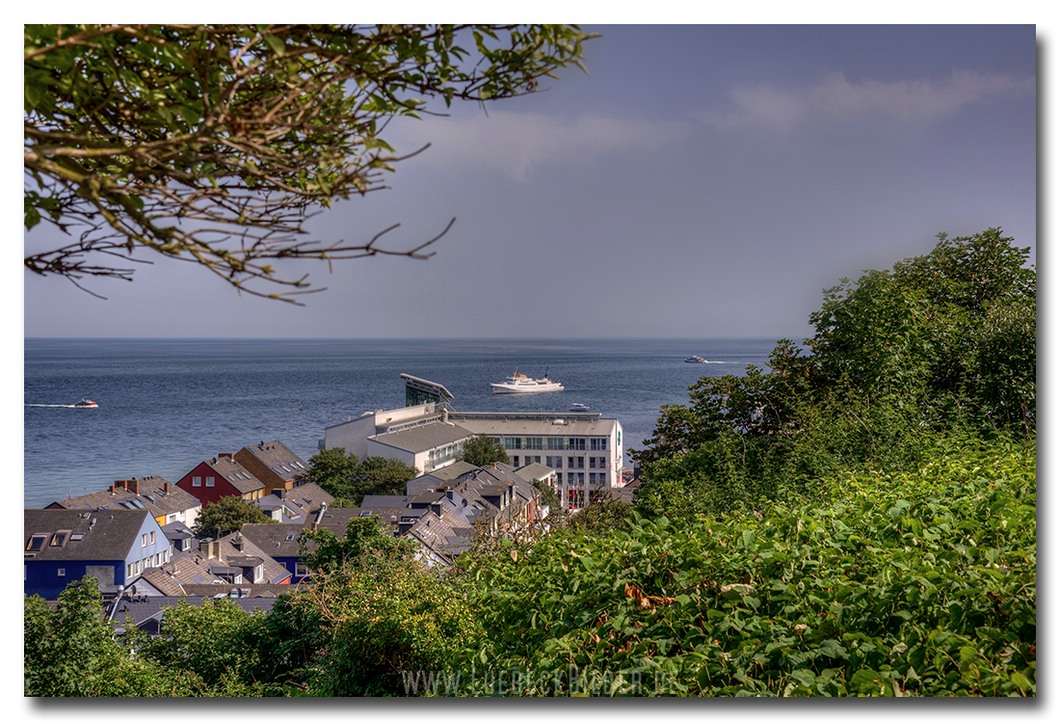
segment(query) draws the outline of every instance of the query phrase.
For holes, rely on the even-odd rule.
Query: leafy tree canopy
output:
[[[240,529],[244,523],[268,523],[275,522],[255,504],[235,495],[229,495],[204,506],[198,515],[193,531],[200,538],[212,537],[217,538]]]
[[[53,609],[39,595],[25,598],[24,621],[24,691],[26,696],[60,697],[79,696],[187,696],[201,691],[202,686],[194,676],[180,667],[166,669],[149,659],[129,654],[129,648],[115,639],[115,629],[105,617],[98,583],[95,578],[87,576],[64,589]],[[126,635],[136,637],[135,628],[129,628]]]
[[[433,238],[407,249],[394,250],[378,243],[391,227],[370,238],[306,240],[304,223],[312,213],[337,201],[383,188],[383,175],[402,159],[384,138],[390,119],[434,114],[426,102],[489,101],[530,93],[558,68],[579,64],[586,33],[566,25],[25,25],[24,30],[24,221],[28,230],[45,221],[64,233],[68,241],[37,234],[28,242],[25,267],[38,274],[63,276],[75,282],[92,275],[132,279],[130,264],[167,256],[199,264],[245,293],[289,300],[309,287],[305,276],[282,277],[272,263],[285,259],[330,260],[388,254],[425,258]]]
[[[479,467],[495,463],[509,463],[508,454],[496,439],[485,435],[478,435],[468,440],[464,445],[462,459],[469,464]]]
[[[324,450],[310,458],[310,478],[331,494],[344,503],[355,506],[359,504],[365,495],[404,495],[407,481],[419,475],[416,469],[397,460],[378,457],[366,457],[363,461],[354,455],[346,453],[344,448]]]
[[[641,463],[644,480],[636,498],[641,510],[650,514],[721,513],[776,497],[782,489],[812,484],[814,478],[863,464],[900,469],[918,462],[936,434],[963,428],[975,433],[1033,437],[1036,426],[1036,273],[1025,265],[1030,250],[1018,248],[996,228],[967,237],[939,236],[939,242],[928,255],[900,261],[889,271],[869,270],[856,281],[845,279],[826,292],[821,308],[810,316],[815,332],[803,348],[788,340],[779,341],[768,360],[768,371],[751,366],[744,375],[701,379],[690,388],[690,404],[664,407],[648,448],[631,453]]]

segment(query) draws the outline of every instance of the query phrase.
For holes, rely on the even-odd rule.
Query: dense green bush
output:
[[[819,488],[815,498],[768,504],[763,512],[673,524],[664,517],[636,521],[603,536],[562,530],[525,551],[466,568],[488,643],[484,649],[472,649],[458,666],[465,693],[565,694],[842,695],[1034,695],[1036,656],[1035,460],[1033,445],[981,447],[970,442],[939,450],[935,460],[914,471],[897,474],[841,474]]]

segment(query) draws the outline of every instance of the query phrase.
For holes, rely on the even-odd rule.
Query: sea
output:
[[[114,480],[157,475],[175,483],[202,460],[263,441],[280,440],[306,462],[316,453],[325,428],[372,410],[404,406],[402,372],[442,384],[454,395],[453,408],[462,411],[568,411],[574,402],[622,422],[624,449],[641,448],[652,433],[662,405],[687,403],[689,387],[702,376],[743,375],[749,365],[763,366],[777,339],[637,340],[432,340],[24,339],[24,505],[36,509],[59,499],[106,489]],[[492,394],[489,384],[504,379],[517,370],[531,377],[547,376],[564,384],[564,392],[518,396]],[[98,409],[73,407],[81,398],[97,402]],[[707,363],[684,363],[693,354],[708,359]]]

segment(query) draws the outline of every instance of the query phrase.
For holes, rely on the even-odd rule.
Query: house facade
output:
[[[266,493],[289,491],[305,483],[309,472],[308,466],[284,444],[277,440],[263,441],[256,445],[244,447],[236,453],[234,459],[255,477],[264,484]]]
[[[203,506],[229,495],[237,495],[248,501],[254,501],[265,496],[265,485],[235,459],[235,453],[222,453],[211,459],[202,461],[177,482],[177,486],[198,499]]]
[[[24,585],[26,594],[37,594],[46,599],[55,599],[68,584],[87,575],[95,577],[104,593],[116,593],[120,587],[128,586],[146,570],[166,563],[172,556],[171,546],[161,527],[148,511],[127,509],[98,511],[75,509],[24,509]]]

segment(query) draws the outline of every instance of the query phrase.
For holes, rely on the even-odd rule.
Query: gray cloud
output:
[[[421,147],[429,142],[431,146],[417,161],[443,166],[450,172],[464,170],[476,173],[491,169],[518,181],[524,179],[536,168],[545,165],[584,163],[602,155],[621,150],[650,150],[685,139],[692,130],[692,123],[676,121],[646,121],[589,115],[565,119],[538,113],[491,111],[488,116],[481,114],[475,116],[412,124],[403,127],[397,142],[410,148]]]
[[[907,124],[930,123],[957,112],[969,104],[1010,93],[1029,93],[1034,91],[1034,79],[1019,79],[1008,75],[988,74],[960,71],[941,81],[919,79],[887,82],[871,80],[850,81],[841,73],[830,73],[814,86],[797,90],[763,85],[732,90],[725,105],[695,113],[699,120],[714,128],[757,127],[780,131],[789,131],[801,125],[820,122],[849,122],[867,120]]]

